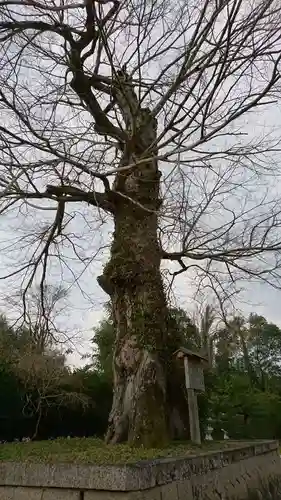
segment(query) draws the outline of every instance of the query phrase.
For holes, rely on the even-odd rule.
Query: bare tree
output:
[[[37,354],[44,353],[47,349],[59,344],[66,344],[69,339],[66,332],[60,331],[57,320],[66,307],[67,290],[60,286],[45,285],[41,290],[38,286],[33,287],[26,291],[16,293],[14,296],[7,297],[6,301],[9,307],[14,309],[16,317],[17,327],[22,329],[22,335],[24,335],[28,344]]]
[[[89,398],[80,392],[67,390],[70,378],[70,373],[65,364],[65,358],[57,352],[48,350],[43,353],[34,352],[33,345],[29,345],[16,360],[13,365],[13,371],[21,381],[25,388],[23,414],[35,417],[35,425],[34,432],[31,438],[34,439],[38,436],[39,427],[44,414],[50,407],[54,406],[58,407],[63,405],[68,406],[75,406],[82,409],[89,405]]]
[[[207,303],[203,308],[199,317],[199,329],[198,327],[200,337],[202,350],[207,354],[208,359],[210,368],[214,366],[214,350],[217,331],[219,322],[214,307]]]
[[[280,0],[189,0],[185,2],[118,0],[86,0],[81,3],[70,0],[0,0],[1,71],[0,78],[1,210],[15,232],[15,215],[21,215],[15,247],[15,259],[6,277],[20,277],[24,291],[37,279],[42,289],[57,260],[60,267],[74,274],[73,257],[86,267],[96,255],[92,237],[110,217],[114,226],[109,259],[98,282],[112,300],[116,333],[114,364],[114,397],[107,438],[112,443],[125,440],[135,444],[159,445],[173,436],[172,414],[180,421],[182,409],[174,412],[166,382],[167,305],[160,268],[162,259],[180,264],[174,275],[187,270],[201,289],[209,288],[220,297],[244,277],[262,280],[280,288],[280,204],[273,176],[279,175],[278,165],[279,137],[274,127],[262,122],[265,109],[278,113],[281,49]],[[82,245],[84,235],[89,256]]]

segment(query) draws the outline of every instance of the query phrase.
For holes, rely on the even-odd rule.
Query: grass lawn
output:
[[[102,464],[123,464],[162,457],[187,456],[191,454],[201,454],[208,451],[230,447],[239,446],[242,442],[233,441],[207,442],[199,446],[193,445],[190,443],[175,443],[166,448],[160,449],[155,449],[133,448],[125,444],[115,445],[105,445],[102,440],[91,438],[83,438],[61,439],[63,438],[52,441],[38,441],[26,443],[8,443],[0,445],[0,461],[28,462],[67,463]]]

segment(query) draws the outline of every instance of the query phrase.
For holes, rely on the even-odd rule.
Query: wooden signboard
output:
[[[197,392],[205,392],[204,375],[203,371],[207,363],[207,358],[197,353],[193,352],[185,348],[181,348],[175,353],[177,357],[184,360],[185,378],[186,386],[188,397],[190,432],[191,440],[197,444],[201,444],[201,440],[199,420],[197,398]]]
[[[203,369],[203,365],[200,360],[195,360],[186,356],[184,359],[185,368],[186,388],[191,389],[198,391],[203,392],[205,391],[204,376]]]

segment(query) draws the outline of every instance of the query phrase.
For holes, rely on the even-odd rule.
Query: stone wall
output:
[[[257,489],[272,478],[281,477],[281,465],[277,441],[264,441],[249,444],[245,443],[226,450],[179,458],[158,459],[153,461],[143,461],[132,465],[118,466],[73,465],[61,464],[56,465],[0,462],[0,500],[213,500],[246,499],[248,495],[248,489]]]

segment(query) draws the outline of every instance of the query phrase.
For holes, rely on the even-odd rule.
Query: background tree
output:
[[[13,370],[24,387],[24,397],[25,401],[23,409],[23,413],[35,418],[35,425],[34,432],[31,437],[34,439],[37,437],[42,417],[48,412],[48,408],[52,406],[79,406],[80,410],[90,402],[84,393],[64,388],[69,385],[70,372],[65,365],[63,356],[53,351],[37,353],[32,349],[25,351],[13,366]]]
[[[71,435],[81,436],[88,435],[94,435],[103,436],[105,431],[112,398],[112,382],[95,370],[84,369],[72,372],[65,364],[65,356],[51,348],[38,349],[37,342],[34,346],[34,339],[29,330],[11,327],[3,315],[0,326],[0,440],[10,440],[26,437],[38,439]]]
[[[268,377],[271,377],[276,375],[280,376],[281,344],[281,331],[278,326],[268,322],[265,318],[256,314],[251,314],[249,317],[244,330],[244,338],[243,355],[246,350],[248,360],[243,362],[246,369],[249,364],[252,375],[255,374],[256,380],[262,390],[266,390]]]
[[[189,269],[196,284],[217,294],[228,293],[244,277],[263,280],[280,287],[280,203],[270,175],[279,173],[275,155],[279,140],[273,129],[263,134],[258,119],[258,110],[277,102],[280,88],[280,6],[278,0],[257,0],[253,3],[239,0],[193,1],[182,3],[88,0],[82,3],[37,1],[0,0],[1,61],[0,92],[1,117],[1,214],[6,213],[8,223],[13,222],[13,211],[26,217],[24,224],[17,228],[18,244],[13,241],[14,259],[6,277],[21,278],[24,290],[36,279],[43,291],[47,276],[58,271],[54,263],[59,262],[61,276],[74,273],[73,256],[78,260],[77,274],[96,254],[88,234],[82,244],[84,228],[98,229],[110,215],[114,225],[109,261],[98,281],[112,302],[116,338],[114,356],[114,396],[107,437],[108,442],[126,441],[149,446],[164,444],[188,413],[183,401],[175,423],[174,400],[168,382],[167,336],[168,332],[168,310],[160,269],[161,259],[179,263],[179,272]],[[255,131],[245,127],[255,110]],[[78,216],[75,207],[83,201],[87,207]]]
[[[94,330],[94,336],[92,340],[94,347],[94,352],[86,354],[87,358],[92,358],[92,366],[98,371],[103,374],[106,378],[112,382],[113,376],[113,358],[115,337],[114,324],[112,313],[109,303],[105,307],[105,316]]]
[[[61,286],[53,286],[45,284],[43,287],[33,286],[32,288],[9,295],[6,299],[6,305],[13,310],[13,315],[17,318],[15,323],[20,334],[21,341],[31,346],[38,353],[43,353],[46,349],[60,345],[66,347],[71,339],[58,326],[58,319],[63,311],[66,309],[66,300],[68,293],[66,289]]]
[[[209,366],[212,367],[214,363],[214,347],[216,338],[218,323],[217,319],[217,315],[214,308],[208,304],[203,308],[199,317],[199,327],[200,343],[202,351],[207,355],[209,362]]]

